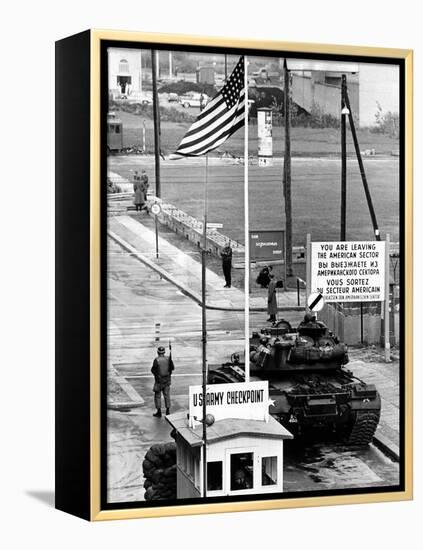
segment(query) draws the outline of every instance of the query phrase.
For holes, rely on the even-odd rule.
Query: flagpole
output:
[[[244,231],[245,265],[244,290],[245,298],[244,309],[245,317],[244,321],[245,337],[245,381],[249,382],[250,378],[249,345],[250,334],[249,325],[249,298],[250,276],[250,262],[249,239],[249,197],[248,174],[248,69],[247,56],[244,56],[244,88],[245,92],[244,115]]]
[[[207,243],[207,209],[208,161],[208,153],[205,156],[205,171],[204,194],[204,208],[203,231],[202,262],[202,402],[202,427],[203,449],[203,497],[207,498],[207,426],[205,421],[206,417],[206,403],[207,381],[207,334],[206,311],[206,265]]]

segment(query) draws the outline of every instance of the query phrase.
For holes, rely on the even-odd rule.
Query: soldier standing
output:
[[[268,292],[267,311],[269,315],[268,322],[276,322],[277,306],[277,298],[276,294],[277,282],[275,278],[273,273],[269,273],[270,280],[268,288]]]
[[[163,392],[167,416],[170,412],[170,405],[171,407],[170,395],[171,375],[174,369],[174,366],[171,355],[167,356],[165,354],[165,349],[163,346],[159,346],[157,351],[158,356],[154,359],[151,371],[154,377],[155,381],[153,389],[154,395],[154,400],[157,411],[152,415],[159,418],[162,416],[161,407],[161,395]]]
[[[225,283],[224,288],[231,288],[231,279],[232,257],[232,249],[228,240],[226,246],[221,250],[222,266],[223,272],[225,279]]]

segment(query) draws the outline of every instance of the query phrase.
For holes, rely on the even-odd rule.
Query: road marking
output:
[[[113,376],[114,381],[116,382],[132,401],[144,404],[144,400],[128,381],[127,381],[125,376],[118,375],[113,365],[110,365],[110,370]]]

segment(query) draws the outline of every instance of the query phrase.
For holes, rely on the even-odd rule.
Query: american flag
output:
[[[235,132],[244,125],[244,107],[245,101],[244,78],[244,58],[242,55],[230,77],[222,89],[207,105],[199,115],[182,140],[175,154],[185,156],[200,156],[219,147]]]

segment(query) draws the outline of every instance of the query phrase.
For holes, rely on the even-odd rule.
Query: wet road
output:
[[[146,451],[154,443],[170,440],[169,426],[165,420],[153,418],[153,382],[150,370],[157,345],[167,346],[170,338],[176,368],[172,381],[172,411],[186,409],[188,402],[188,386],[201,383],[201,310],[199,306],[141,263],[124,252],[116,243],[109,241],[108,289],[108,374],[115,383],[124,382],[121,392],[124,401],[137,401],[139,406],[128,411],[108,410],[108,461],[109,483],[108,498],[110,502],[143,500],[144,491],[141,465]],[[293,442],[286,447],[285,460],[285,490],[289,492],[384,485],[396,483],[399,468],[372,446],[364,450],[352,450],[333,444],[299,446]],[[208,351],[209,365],[222,363],[232,352],[243,348],[243,313],[208,311]],[[263,312],[251,315],[251,327],[258,327],[263,320]],[[300,313],[289,314],[289,321],[298,322]],[[127,382],[132,390],[126,395]]]

